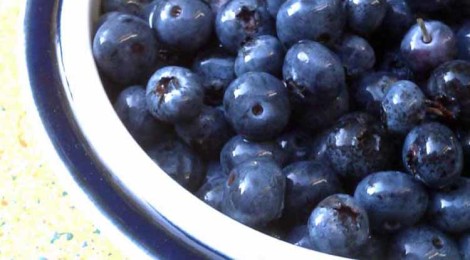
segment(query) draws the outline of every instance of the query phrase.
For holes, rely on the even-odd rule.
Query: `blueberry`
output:
[[[120,15],[122,15],[122,13],[120,12],[114,11],[112,12],[104,13],[104,14],[100,16],[94,27],[95,29],[95,35],[96,33],[96,32],[106,21],[114,19]]]
[[[311,139],[309,134],[299,129],[292,129],[281,134],[276,140],[276,141],[283,151],[286,156],[286,163],[291,163],[308,159],[310,152],[312,143],[312,139]]]
[[[463,174],[468,174],[468,171],[466,170],[470,165],[470,132],[468,128],[466,128],[460,127],[456,132],[458,138],[462,147],[462,148],[464,155],[464,165],[465,169],[463,170]]]
[[[276,26],[278,38],[287,48],[302,40],[312,40],[328,44],[332,44],[341,36],[345,22],[344,15],[344,9],[342,0],[312,0],[308,1],[302,0],[287,0],[280,8],[277,14]]]
[[[179,121],[192,119],[199,114],[203,106],[203,89],[200,83],[200,79],[193,73],[189,70],[185,68],[173,66],[169,66],[160,69],[155,72],[150,79],[147,85],[146,93],[147,101],[147,105],[152,115],[161,120],[166,122],[175,123]]]
[[[207,171],[204,183],[199,189],[195,195],[203,201],[215,209],[220,210],[221,204],[223,197],[224,186],[227,179],[226,175],[223,171],[220,163],[216,162],[212,162],[207,165]]]
[[[355,96],[355,100],[360,108],[371,114],[378,116],[380,115],[381,108],[381,104],[382,100],[392,84],[399,80],[396,76],[387,72],[377,72],[373,73],[365,74],[360,81]]]
[[[183,141],[190,146],[204,158],[217,159],[223,146],[234,134],[229,124],[226,120],[222,110],[215,108],[206,106],[202,110],[199,115],[192,119],[192,120],[177,122],[175,126],[176,132]]]
[[[465,60],[470,61],[470,20],[467,20],[460,28],[457,33],[457,38],[459,54],[458,57],[461,59]]]
[[[381,260],[386,259],[386,253],[388,246],[387,239],[383,236],[382,236],[373,235],[369,236],[368,241],[362,246],[360,250],[357,258],[359,259],[370,260]]]
[[[379,65],[379,69],[382,71],[386,71],[392,74],[397,78],[403,80],[414,80],[415,76],[413,71],[408,64],[408,63],[403,56],[399,48],[385,53],[382,58],[382,60]]]
[[[388,259],[400,260],[403,259],[460,259],[459,251],[455,242],[445,234],[438,230],[428,226],[421,225],[406,229],[397,234],[392,240],[389,250]]]
[[[121,12],[137,16],[142,16],[144,10],[146,6],[150,4],[153,0],[103,0],[101,3],[101,8],[103,13],[113,12],[118,11],[116,12]]]
[[[292,228],[288,233],[286,237],[285,241],[294,245],[308,249],[314,249],[312,243],[311,243],[308,229],[307,225],[300,225]]]
[[[459,249],[462,260],[470,260],[470,233],[464,233],[466,234],[462,235],[459,241]]]
[[[461,145],[452,131],[445,126],[439,123],[432,122],[426,123],[416,127],[410,131],[405,140],[402,152],[402,157],[403,163],[409,173],[413,174],[415,177],[431,188],[442,188],[456,181],[459,177],[461,173],[463,165],[463,154]]]
[[[363,38],[359,36],[348,34],[343,37],[339,46],[337,52],[346,70],[347,75],[353,77],[359,76],[369,70],[374,66],[375,62],[375,54],[374,50],[370,44]]]
[[[425,73],[433,69],[443,63],[451,60],[455,58],[457,54],[457,43],[456,38],[452,30],[448,26],[441,22],[437,21],[425,21],[419,20],[418,24],[414,25],[407,33],[404,37],[401,43],[401,50],[402,54],[409,64],[412,69],[417,73]]]
[[[287,179],[286,193],[285,198],[285,207],[283,216],[294,222],[301,223],[305,223],[312,211],[319,202],[329,196],[342,191],[341,185],[335,173],[330,167],[319,161],[300,161],[289,165],[282,170]]]
[[[278,12],[281,6],[286,0],[266,0],[267,6],[268,11],[273,18],[276,19],[277,15]]]
[[[151,147],[146,151],[148,155],[161,169],[182,186],[192,192],[196,191],[201,185],[205,177],[205,165],[201,158],[185,144],[175,138],[170,138]]]
[[[272,161],[260,159],[256,159],[242,163],[231,170],[225,185],[222,206],[222,211],[230,217],[244,224],[252,227],[259,226],[265,226],[269,222],[280,217],[284,206],[285,179],[279,166]]]
[[[363,35],[367,35],[375,31],[381,24],[384,18],[387,11],[387,4],[385,0],[347,0],[346,7],[347,18],[347,22],[350,28],[354,31],[358,33]]]
[[[216,49],[205,52],[196,57],[192,67],[193,72],[199,76],[205,93],[205,103],[209,105],[218,105],[222,104],[223,97],[225,90],[232,81],[236,78],[234,70],[235,58],[222,51],[219,49]]]
[[[458,233],[470,230],[470,180],[466,178],[460,178],[446,189],[439,191],[435,191],[431,192],[431,198],[429,208],[429,218],[432,224],[442,231],[453,233]]]
[[[393,153],[391,142],[385,131],[378,122],[369,114],[358,112],[354,112],[346,115],[340,118],[329,134],[327,141],[327,146],[325,152],[325,158],[331,165],[334,170],[344,178],[350,182],[354,183],[359,181],[371,173],[388,169],[390,166]]]
[[[362,205],[368,214],[371,228],[378,233],[392,233],[415,224],[421,219],[426,211],[429,199],[425,187],[411,176],[401,172],[387,171],[371,174],[362,180],[358,185],[354,193],[354,197],[358,203]]]
[[[331,51],[319,43],[311,41],[301,41],[290,48],[285,57],[283,68],[283,79],[287,82],[292,98],[298,103],[302,104],[307,103],[317,105],[328,102],[336,98],[345,87],[345,74],[340,59]]]
[[[470,62],[459,60],[455,60],[443,64],[433,71],[426,88],[427,94],[430,98],[445,107],[444,113],[447,109],[448,116],[453,119],[457,119],[470,126]]]
[[[413,13],[407,4],[406,0],[387,0],[387,10],[381,26],[378,30],[382,32],[386,35],[388,39],[392,40],[401,39],[406,30],[411,27],[414,21]]]
[[[208,3],[215,17],[220,11],[224,6],[226,4],[231,0],[203,0],[207,3]]]
[[[321,201],[311,214],[308,223],[309,234],[313,247],[320,252],[346,257],[353,257],[357,252],[358,248],[362,247],[368,240],[369,234],[369,223],[366,211],[350,195],[343,194],[332,195]]]
[[[427,13],[434,12],[449,8],[451,4],[455,0],[429,0],[425,1],[419,0],[406,0],[408,4],[412,9],[412,10],[416,12]]]
[[[313,142],[311,151],[309,157],[310,160],[317,160],[324,161],[326,152],[327,146],[328,137],[332,129],[328,129],[321,132],[315,136]],[[326,163],[328,163],[327,160]]]
[[[225,93],[224,98],[224,108],[227,118],[237,133],[251,140],[263,141],[271,139],[280,134],[288,122],[290,115],[290,106],[288,93],[282,82],[273,76],[263,72],[250,72],[244,74],[231,83]]]
[[[117,114],[130,133],[140,145],[145,146],[151,145],[168,137],[168,135],[171,131],[171,126],[159,121],[152,116],[147,109],[145,94],[145,89],[140,86],[131,86],[121,92],[114,104],[114,108]]]
[[[209,7],[205,3],[200,0],[158,0],[160,1],[153,13],[151,23],[159,41],[163,44],[178,51],[191,52],[198,50],[209,40],[212,32],[213,14]]]
[[[381,112],[382,120],[390,132],[402,135],[406,135],[412,128],[419,124],[424,120],[426,113],[426,97],[419,87],[414,82],[403,80],[393,83],[381,102]]]
[[[143,20],[131,15],[121,14],[112,17],[104,22],[98,30],[95,35],[93,43],[93,55],[100,72],[113,81],[125,85],[139,84],[146,80],[156,62],[157,46],[157,42],[152,31]]]
[[[278,144],[272,141],[262,142],[253,142],[249,141],[238,135],[229,140],[224,146],[220,154],[220,162],[225,173],[230,172],[233,168],[242,163],[248,160],[260,158],[273,160],[281,167],[285,165],[286,160],[286,156],[283,151]]]
[[[234,53],[236,53],[243,44],[256,36],[263,35],[274,35],[275,33],[274,22],[267,9],[266,1],[262,0],[231,0],[218,13],[215,24],[215,29],[219,40],[226,49]]]
[[[235,64],[235,72],[238,77],[247,72],[265,72],[277,76],[281,74],[284,56],[284,50],[279,41],[276,37],[268,35],[261,35],[249,40],[239,49]]]

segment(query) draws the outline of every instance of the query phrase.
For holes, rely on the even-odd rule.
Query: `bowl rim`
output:
[[[157,166],[145,153],[133,139],[122,124],[109,101],[102,84],[91,51],[93,32],[93,23],[98,17],[98,0],[66,1],[59,0],[55,1],[39,0],[34,1],[35,6],[43,2],[42,11],[53,18],[50,24],[44,23],[42,28],[31,24],[35,13],[42,13],[33,9],[33,0],[27,2],[25,26],[26,60],[33,97],[44,127],[60,158],[67,166],[75,181],[99,210],[115,225],[140,248],[155,257],[176,254],[193,258],[234,258],[275,259],[287,256],[302,259],[330,259],[336,257],[295,246],[268,236],[245,226],[211,208],[180,186]],[[133,214],[123,222],[140,217],[139,225],[143,225],[145,230],[136,231],[121,221],[124,213],[117,210],[118,206],[127,207]],[[101,181],[98,186],[90,188],[87,178],[97,178]],[[148,234],[157,236],[164,245],[148,242]],[[52,40],[40,35],[39,30],[43,33],[52,28]],[[103,197],[111,195],[103,193],[102,188],[114,193],[113,201]],[[45,91],[44,83],[53,84],[54,88]],[[43,79],[41,73],[52,73],[50,77]],[[31,41],[35,36],[42,45]],[[177,198],[172,200],[161,200],[168,197]],[[53,97],[58,103],[49,103]],[[42,57],[35,52],[50,52],[42,53]],[[112,202],[121,204],[110,206]],[[69,147],[73,141],[73,147]],[[83,172],[89,170],[88,174]]]

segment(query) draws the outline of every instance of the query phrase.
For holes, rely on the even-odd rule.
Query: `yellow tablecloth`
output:
[[[103,231],[92,223],[87,215],[81,209],[76,207],[66,187],[61,184],[57,177],[62,172],[54,172],[46,160],[38,143],[39,136],[34,131],[26,110],[23,97],[26,86],[19,86],[17,59],[15,55],[20,47],[17,43],[20,10],[24,4],[24,0],[0,0],[0,149],[0,259],[121,259],[126,257],[108,239]]]

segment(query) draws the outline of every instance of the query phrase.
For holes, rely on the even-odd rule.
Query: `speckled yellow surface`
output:
[[[58,180],[57,175],[66,173],[54,172],[42,153],[42,149],[38,144],[38,134],[34,131],[26,110],[23,96],[26,90],[19,86],[16,52],[20,46],[16,43],[19,21],[20,10],[24,1],[12,0],[0,0],[0,144],[0,259],[122,259],[126,257],[108,239],[103,231],[92,223],[87,215],[77,208],[63,184]]]

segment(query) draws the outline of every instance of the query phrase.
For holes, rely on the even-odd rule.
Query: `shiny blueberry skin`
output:
[[[237,76],[240,76],[247,72],[265,72],[277,76],[281,75],[282,68],[284,57],[284,51],[282,45],[276,37],[268,35],[260,35],[248,41],[239,49],[234,68]]]
[[[236,53],[243,44],[256,36],[263,35],[274,35],[275,33],[274,21],[268,11],[266,3],[264,0],[232,0],[225,5],[219,12],[216,18],[215,25],[215,29],[219,40],[225,48],[231,52]]]
[[[174,123],[194,118],[199,114],[203,106],[203,89],[200,83],[200,79],[193,73],[189,70],[185,68],[173,66],[169,66],[160,69],[155,72],[150,79],[147,85],[146,93],[148,110],[157,118],[165,122]]]
[[[432,99],[440,103],[450,111],[452,118],[458,119],[465,124],[470,124],[470,61],[455,60],[443,64],[433,71],[430,78],[429,78],[426,90],[427,95]]]
[[[344,15],[344,9],[342,0],[287,0],[280,8],[277,14],[276,25],[278,38],[287,48],[301,40],[311,40],[321,42],[327,44],[332,44],[341,36],[345,22]]]
[[[290,104],[287,90],[282,82],[273,76],[263,72],[250,72],[244,74],[231,83],[225,92],[223,104],[226,116],[230,123],[237,133],[251,140],[262,141],[269,140],[280,134],[288,122],[290,115]]]
[[[95,25],[95,33],[106,21],[114,19],[123,13],[115,11],[114,11],[113,12],[103,13],[105,14],[101,15]]]
[[[332,129],[328,129],[319,133],[315,136],[313,140],[312,147],[309,157],[310,160],[317,160],[324,161],[325,157],[325,153],[327,148],[328,137]],[[327,161],[324,162],[328,163]]]
[[[134,16],[126,14],[122,14],[113,17],[105,21],[96,32],[93,43],[93,55],[100,72],[113,81],[125,85],[139,84],[146,80],[156,62],[157,46],[158,45],[153,32],[144,21]]]
[[[406,0],[411,9],[416,12],[427,13],[432,12],[441,11],[450,7],[451,3],[455,1],[460,1],[458,0],[429,0],[425,1],[419,0]]]
[[[293,129],[286,131],[279,136],[276,141],[283,151],[286,157],[286,162],[287,164],[299,161],[307,160],[310,154],[312,142],[310,135],[306,132],[302,130],[298,129]]]
[[[426,123],[416,127],[410,131],[405,140],[402,152],[402,157],[403,163],[407,171],[428,186],[432,188],[443,188],[456,181],[460,176],[463,166],[463,154],[461,145],[453,132],[447,127],[439,123],[432,122]]]
[[[114,104],[114,108],[117,114],[130,133],[140,145],[145,146],[151,145],[167,137],[171,130],[170,126],[154,118],[147,109],[145,90],[142,86],[131,86],[122,91],[117,98]]]
[[[294,227],[288,232],[286,236],[285,241],[294,245],[308,249],[314,249],[312,243],[311,243],[308,229],[307,225],[300,225]]]
[[[205,177],[206,171],[205,165],[202,159],[188,146],[175,138],[168,138],[168,139],[151,147],[146,151],[148,155],[161,169],[182,186],[192,192],[196,192],[201,185]]]
[[[291,97],[298,104],[309,103],[315,105],[326,103],[336,98],[345,86],[345,73],[341,62],[337,55],[332,52],[320,43],[311,41],[301,41],[290,48],[285,57],[283,68],[283,79],[287,82]]]
[[[439,191],[434,191],[430,193],[431,197],[428,214],[431,223],[442,231],[452,233],[458,233],[470,230],[470,180],[466,178],[460,178],[446,189]]]
[[[411,176],[405,173],[393,171],[386,171],[371,174],[362,180],[358,185],[354,193],[354,197],[358,203],[364,207],[368,214],[371,228],[378,233],[392,233],[415,224],[422,218],[427,208],[429,199],[425,187]]]
[[[414,127],[419,124],[424,120],[426,113],[426,97],[419,87],[414,82],[403,80],[393,83],[381,102],[381,117],[387,128],[392,133],[405,135]]]
[[[286,0],[266,0],[267,4],[267,7],[268,11],[275,20],[277,16],[277,14],[281,6]]]
[[[381,26],[379,30],[384,32],[388,39],[393,40],[401,39],[404,34],[411,26],[415,21],[411,10],[408,5],[406,0],[386,0],[387,4],[387,10]]]
[[[313,247],[320,252],[346,257],[352,257],[356,255],[358,249],[368,241],[369,233],[369,222],[366,211],[350,195],[343,194],[332,195],[321,201],[311,214],[308,223],[309,234]]]
[[[283,216],[288,218],[292,221],[299,223],[305,223],[307,220],[310,214],[317,204],[328,196],[341,192],[342,190],[341,184],[335,172],[327,165],[319,161],[299,161],[291,164],[284,168],[283,172],[286,177],[287,181],[285,200],[285,207]]]
[[[283,151],[278,144],[272,141],[264,142],[253,142],[249,141],[238,135],[228,141],[224,146],[220,154],[220,162],[225,173],[229,172],[236,166],[248,160],[259,158],[267,159],[275,161],[280,167],[284,166],[286,161],[286,157]]]
[[[204,158],[213,159],[217,159],[223,146],[234,134],[234,133],[226,119],[223,111],[217,108],[206,106],[201,110],[200,114],[191,120],[178,122],[175,125],[176,132],[183,141],[190,146]]]
[[[410,67],[408,63],[404,58],[399,48],[385,53],[382,58],[382,60],[378,66],[381,71],[386,71],[392,74],[396,77],[401,80],[408,80],[413,81],[416,77],[413,70]]]
[[[459,59],[470,61],[470,20],[467,20],[460,28],[457,33],[458,51],[459,49],[458,55]]]
[[[400,260],[409,259],[440,259],[459,260],[460,258],[459,252],[456,243],[449,237],[440,231],[431,227],[423,225],[416,226],[406,229],[397,234],[391,241],[389,249],[388,259]]]
[[[230,1],[231,0],[204,0],[210,7],[214,15],[214,17],[216,16],[218,12],[222,9],[224,5]]]
[[[375,31],[381,24],[386,14],[387,10],[387,4],[385,0],[348,0],[346,4],[347,22],[350,28],[354,31],[358,33],[363,35],[367,35]]]
[[[337,52],[346,70],[347,75],[352,77],[356,77],[373,68],[376,60],[374,50],[370,44],[363,38],[359,36],[348,34],[343,37],[341,42],[338,48]]]
[[[137,16],[142,16],[144,10],[146,6],[152,2],[152,0],[103,0],[101,3],[102,12],[105,13],[112,12],[114,11],[126,13]]]
[[[210,38],[212,32],[213,16],[212,12],[208,5],[200,0],[161,0],[154,12],[151,23],[159,41],[163,44],[171,48],[184,52],[192,52],[201,48]]]
[[[408,62],[411,68],[417,73],[426,73],[447,61],[454,59],[457,55],[457,41],[452,29],[443,23],[438,21],[425,21],[424,24],[432,40],[428,44],[424,40],[422,31],[418,24],[414,25],[407,33],[404,37],[401,43],[401,52],[403,56]]]
[[[285,178],[279,166],[273,162],[268,160],[259,159],[245,162],[232,169],[225,184],[222,206],[222,211],[228,216],[244,224],[252,227],[261,226],[265,226],[269,222],[278,218],[281,216],[284,205],[285,184],[286,184]]]
[[[381,109],[381,104],[382,100],[392,84],[399,80],[396,76],[390,73],[386,72],[377,72],[364,75],[360,81],[356,92],[355,99],[356,102],[360,108],[373,115],[379,116]]]
[[[462,260],[470,260],[470,233],[465,233],[467,234],[462,235],[459,241],[459,249]]]
[[[234,70],[235,58],[224,52],[219,49],[216,49],[205,52],[196,57],[191,70],[200,77],[202,86],[203,86],[205,95],[204,102],[208,105],[218,105],[222,104],[223,97],[225,90],[232,81],[236,78]]]
[[[203,201],[215,209],[220,210],[221,204],[223,197],[224,186],[227,179],[227,175],[223,171],[220,163],[216,162],[212,162],[207,165],[206,176],[203,184],[196,193],[195,195]]]
[[[366,176],[374,172],[385,170],[390,166],[393,155],[393,150],[391,147],[391,141],[384,130],[375,118],[368,114],[360,112],[354,112],[346,115],[340,118],[333,128],[328,137],[325,153],[325,158],[331,165],[334,170],[349,182],[358,182]]]

